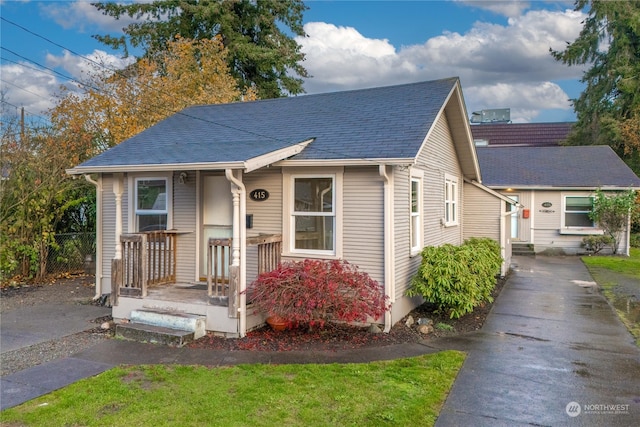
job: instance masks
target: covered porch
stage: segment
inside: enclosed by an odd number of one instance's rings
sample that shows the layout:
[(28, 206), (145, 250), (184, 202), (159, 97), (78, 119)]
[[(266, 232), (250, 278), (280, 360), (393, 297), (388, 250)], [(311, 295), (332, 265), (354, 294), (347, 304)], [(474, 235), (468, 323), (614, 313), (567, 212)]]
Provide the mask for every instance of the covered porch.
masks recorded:
[[(277, 234), (250, 236), (245, 239), (243, 251), (248, 262), (234, 261), (234, 251), (239, 252), (239, 244), (234, 245), (234, 238), (208, 238), (206, 255), (207, 271), (204, 280), (188, 282), (176, 280), (176, 271), (180, 233), (172, 230), (124, 234), (120, 238), (122, 258), (113, 260), (114, 284), (112, 295), (113, 318), (122, 321), (131, 318), (131, 313), (140, 310), (155, 310), (201, 316), (205, 322), (206, 330), (232, 337), (242, 335), (239, 323), (242, 318), (245, 327), (250, 329), (262, 323), (262, 317), (243, 312), (243, 296), (241, 286), (241, 275), (250, 283), (259, 273), (275, 269), (280, 262), (282, 236)], [(256, 265), (247, 269), (247, 264)]]

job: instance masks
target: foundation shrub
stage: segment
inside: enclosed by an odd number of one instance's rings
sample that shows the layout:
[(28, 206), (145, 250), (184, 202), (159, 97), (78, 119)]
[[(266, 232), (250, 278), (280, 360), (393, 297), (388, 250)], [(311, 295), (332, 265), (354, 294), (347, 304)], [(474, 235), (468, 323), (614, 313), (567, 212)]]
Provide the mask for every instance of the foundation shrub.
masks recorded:
[(410, 288), (407, 293), (410, 296), (423, 296), (427, 302), (435, 304), (439, 312), (449, 313), (450, 318), (458, 318), (473, 311), (475, 307), (493, 300), (491, 294), (497, 282), (496, 277), (500, 271), (502, 260), (498, 243), (491, 239), (485, 238), (473, 238), (458, 246), (447, 244), (438, 247), (430, 246), (424, 248), (421, 254), (422, 261), (417, 273), (412, 279)]
[(261, 274), (247, 289), (248, 302), (253, 305), (254, 311), (284, 318), (292, 324), (322, 327), (328, 321), (365, 322), (370, 318), (375, 321), (389, 309), (388, 298), (384, 294), (382, 287), (366, 273), (361, 271), (354, 265), (342, 260), (333, 260), (329, 261), (307, 259), (302, 261), (283, 263), (275, 270)]

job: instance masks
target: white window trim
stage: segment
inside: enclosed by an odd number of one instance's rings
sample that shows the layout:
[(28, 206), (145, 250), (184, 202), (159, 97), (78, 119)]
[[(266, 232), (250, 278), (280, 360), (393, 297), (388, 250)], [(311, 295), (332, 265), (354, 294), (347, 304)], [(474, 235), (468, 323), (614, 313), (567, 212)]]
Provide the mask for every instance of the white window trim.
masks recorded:
[(561, 193), (562, 201), (561, 224), (560, 234), (581, 235), (599, 235), (604, 233), (602, 229), (600, 229), (595, 223), (592, 227), (576, 226), (566, 226), (566, 202), (568, 197), (591, 197), (592, 199), (596, 196), (592, 193)]
[[(445, 227), (457, 226), (459, 223), (459, 192), (460, 190), (458, 177), (449, 174), (445, 174), (444, 185), (444, 208), (443, 223)], [(447, 193), (453, 195), (453, 199), (447, 199)], [(454, 191), (451, 191), (450, 187), (454, 187)]]
[(167, 214), (167, 230), (173, 229), (173, 186), (172, 173), (164, 173), (162, 174), (150, 174), (129, 176), (128, 183), (129, 190), (128, 193), (128, 202), (129, 206), (128, 213), (128, 221), (127, 228), (129, 233), (133, 233), (137, 232), (136, 227), (137, 222), (136, 219), (138, 213), (137, 206), (137, 182), (143, 180), (155, 180), (164, 179), (166, 183), (166, 211), (146, 211), (152, 214)]
[[(409, 201), (410, 239), (410, 255), (415, 256), (419, 254), (423, 248), (424, 234), (424, 204), (423, 190), (424, 192), (423, 179), (424, 174), (423, 171), (411, 169), (411, 172), (409, 190)], [(412, 209), (413, 196), (412, 187), (414, 182), (418, 182), (418, 195), (417, 199), (418, 212), (414, 213)], [(418, 216), (418, 226), (416, 230), (414, 227), (414, 217)], [(416, 245), (412, 245), (415, 235)]]
[[(283, 212), (285, 212), (283, 224), (283, 256), (310, 258), (333, 259), (340, 259), (343, 255), (342, 209), (343, 189), (343, 168), (313, 168), (297, 169), (293, 168), (288, 170), (283, 170)], [(334, 250), (330, 251), (323, 250), (295, 249), (295, 221), (293, 221), (294, 213), (294, 197), (295, 186), (293, 185), (295, 178), (332, 178), (334, 187), (333, 190), (333, 209), (334, 227), (333, 234), (334, 240), (333, 244)]]

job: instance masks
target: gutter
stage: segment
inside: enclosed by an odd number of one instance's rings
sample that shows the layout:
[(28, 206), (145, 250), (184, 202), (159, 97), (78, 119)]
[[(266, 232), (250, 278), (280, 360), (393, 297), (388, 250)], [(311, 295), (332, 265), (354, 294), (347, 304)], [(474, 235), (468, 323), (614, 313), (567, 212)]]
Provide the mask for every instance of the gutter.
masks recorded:
[[(225, 175), (227, 180), (236, 186), (237, 190), (232, 192), (234, 200), (233, 201), (234, 216), (233, 221), (232, 264), (237, 261), (239, 269), (239, 283), (238, 296), (239, 298), (237, 310), (239, 318), (239, 337), (245, 337), (247, 328), (246, 311), (246, 224), (243, 219), (246, 218), (246, 188), (242, 181), (235, 177), (232, 169), (225, 169)], [(238, 196), (238, 201), (235, 200)], [(239, 247), (236, 243), (239, 242)]]
[(102, 276), (103, 272), (102, 265), (102, 245), (101, 243), (103, 239), (102, 232), (102, 194), (103, 190), (101, 180), (97, 181), (91, 178), (90, 174), (85, 174), (84, 177), (86, 181), (92, 184), (96, 187), (96, 255), (95, 292), (94, 301), (100, 299), (102, 296)]
[[(395, 302), (395, 270), (394, 239), (393, 226), (394, 222), (393, 203), (393, 177), (388, 174), (384, 163), (379, 166), (379, 175), (384, 179), (384, 187), (383, 191), (384, 195), (384, 291), (390, 303)], [(392, 326), (392, 321), (391, 310), (386, 310), (384, 316), (384, 332), (389, 333)]]

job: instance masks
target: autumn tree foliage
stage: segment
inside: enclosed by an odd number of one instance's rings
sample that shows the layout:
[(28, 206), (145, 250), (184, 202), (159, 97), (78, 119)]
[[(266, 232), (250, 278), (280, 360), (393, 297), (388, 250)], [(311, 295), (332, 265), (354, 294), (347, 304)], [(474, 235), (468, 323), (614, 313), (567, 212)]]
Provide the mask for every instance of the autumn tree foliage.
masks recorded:
[(118, 19), (127, 17), (136, 18), (134, 22), (123, 28), (124, 36), (96, 35), (96, 39), (115, 49), (122, 49), (126, 54), (130, 47), (143, 49), (144, 57), (162, 60), (157, 55), (179, 36), (196, 40), (219, 38), (229, 53), (227, 61), (230, 71), (242, 92), (253, 87), (261, 99), (272, 98), (303, 92), (301, 77), (308, 77), (306, 69), (301, 65), (304, 55), (292, 35), (305, 36), (302, 21), (303, 13), (307, 8), (301, 0), (157, 0), (149, 2), (99, 2), (92, 4), (105, 15)]
[(220, 39), (188, 40), (179, 37), (168, 43), (166, 49), (155, 54), (162, 57), (161, 61), (146, 56), (124, 70), (115, 71), (103, 68), (94, 70), (83, 86), (84, 92), (79, 94), (67, 92), (51, 113), (51, 119), (61, 138), (63, 147), (77, 154), (69, 166), (76, 164), (115, 145), (189, 106), (199, 104), (226, 103), (235, 101), (255, 99), (255, 94), (249, 90), (243, 94), (239, 91), (226, 63), (226, 51)]
[(84, 82), (81, 93), (66, 92), (51, 112), (51, 126), (21, 132), (17, 120), (3, 121), (3, 129), (1, 150), (3, 177), (1, 183), (0, 234), (0, 279), (5, 282), (15, 276), (22, 278), (42, 278), (45, 274), (50, 249), (56, 247), (55, 236), (58, 231), (85, 231), (92, 219), (86, 217), (93, 212), (95, 200), (95, 188), (83, 179), (76, 179), (66, 174), (66, 170), (142, 131), (163, 119), (193, 104), (225, 103), (245, 99), (255, 99), (255, 94), (250, 91), (242, 93), (238, 90), (235, 79), (230, 75), (226, 61), (226, 51), (219, 39), (192, 40), (177, 38), (168, 44), (166, 49), (158, 53), (163, 59), (143, 58), (124, 70), (113, 70), (97, 67)]
[(585, 11), (588, 15), (583, 24), (583, 28), (576, 41), (568, 42), (565, 49), (551, 52), (554, 58), (570, 66), (586, 64), (590, 67), (584, 74), (581, 80), (587, 86), (578, 98), (572, 100), (577, 114), (577, 122), (572, 133), (569, 137), (568, 143), (575, 145), (588, 145), (593, 144), (610, 145), (633, 168), (636, 173), (640, 173), (640, 1), (620, 1), (576, 0), (575, 11)]
[(88, 184), (73, 180), (64, 172), (69, 163), (68, 153), (63, 149), (59, 149), (56, 136), (49, 128), (29, 129), (17, 133), (15, 122), (4, 128), (0, 149), (2, 159), (3, 177), (0, 189), (0, 278), (3, 283), (17, 276), (22, 280), (32, 278), (41, 279), (46, 274), (50, 248), (56, 247), (55, 234), (60, 223), (70, 210), (76, 208), (86, 201), (86, 192), (81, 189)]

